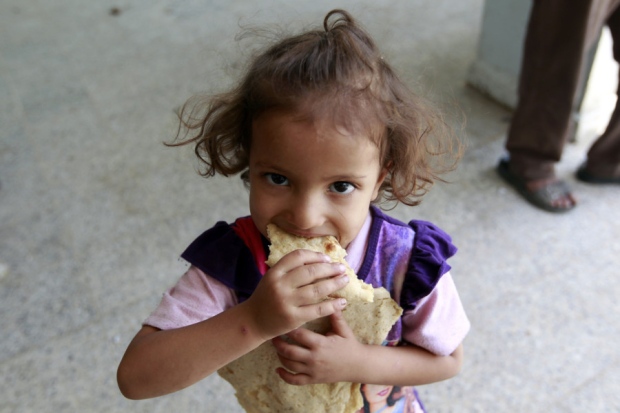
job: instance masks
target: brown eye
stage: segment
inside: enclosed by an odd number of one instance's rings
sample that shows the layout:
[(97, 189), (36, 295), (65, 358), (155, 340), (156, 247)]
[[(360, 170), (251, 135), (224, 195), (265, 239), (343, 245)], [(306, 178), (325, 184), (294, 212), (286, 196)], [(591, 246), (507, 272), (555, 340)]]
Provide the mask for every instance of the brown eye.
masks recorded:
[(268, 173), (264, 175), (269, 183), (279, 186), (283, 186), (288, 184), (288, 180), (285, 176), (277, 174), (272, 173)]
[(330, 186), (330, 191), (333, 192), (340, 194), (348, 194), (352, 192), (355, 188), (354, 185), (348, 182), (340, 181), (341, 182), (336, 182)]

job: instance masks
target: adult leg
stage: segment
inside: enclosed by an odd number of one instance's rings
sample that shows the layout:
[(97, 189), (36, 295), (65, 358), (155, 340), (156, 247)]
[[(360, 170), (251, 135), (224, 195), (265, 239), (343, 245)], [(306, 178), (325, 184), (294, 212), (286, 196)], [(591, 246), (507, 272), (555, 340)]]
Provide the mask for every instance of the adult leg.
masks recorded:
[(587, 43), (588, 23), (593, 0), (580, 0), (568, 2), (564, 0), (535, 0), (533, 3), (524, 45), (519, 87), (519, 102), (509, 129), (506, 147), (510, 155), (510, 163), (512, 171), (527, 180), (549, 179), (554, 177), (554, 164), (560, 160), (567, 135), (574, 97), (581, 80), (583, 62)]
[(606, 18), (604, 3), (609, 0), (576, 0), (569, 3), (563, 0), (535, 0), (532, 6), (524, 46), (519, 88), (519, 102), (509, 129), (506, 147), (510, 156), (509, 161), (501, 161), (497, 171), (522, 194), (528, 201), (541, 208), (556, 212), (569, 210), (576, 205), (576, 201), (565, 183), (555, 177), (554, 166), (560, 159), (568, 135), (571, 115), (576, 92), (585, 80), (583, 69), (587, 52), (597, 37)]
[[(620, 183), (620, 100), (618, 100), (605, 132), (597, 139), (589, 150), (586, 165), (579, 170), (577, 176), (583, 180), (597, 183), (608, 182)], [(620, 64), (620, 0), (610, 3), (610, 12), (607, 24), (610, 30), (613, 41), (613, 55), (615, 60)], [(620, 96), (620, 72), (619, 75), (619, 89), (617, 93)]]

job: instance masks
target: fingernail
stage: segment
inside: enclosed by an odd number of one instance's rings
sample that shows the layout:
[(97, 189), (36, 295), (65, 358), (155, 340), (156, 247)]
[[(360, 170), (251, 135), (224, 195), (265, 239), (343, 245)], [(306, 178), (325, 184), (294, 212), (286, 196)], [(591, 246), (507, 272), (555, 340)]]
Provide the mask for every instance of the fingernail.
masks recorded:
[(339, 300), (341, 307), (345, 307), (347, 304), (347, 300), (343, 298), (342, 298)]
[(340, 276), (344, 279), (343, 282), (348, 283), (349, 283), (350, 279), (348, 275), (347, 274), (343, 274)]

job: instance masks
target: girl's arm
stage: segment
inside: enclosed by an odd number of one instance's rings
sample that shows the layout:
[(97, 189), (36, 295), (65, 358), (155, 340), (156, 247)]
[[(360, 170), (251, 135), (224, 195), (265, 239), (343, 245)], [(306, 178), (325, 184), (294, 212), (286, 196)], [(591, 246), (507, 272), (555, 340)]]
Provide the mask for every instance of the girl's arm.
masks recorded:
[(290, 253), (265, 274), (252, 296), (246, 301), (207, 320), (181, 328), (164, 331), (145, 325), (132, 340), (118, 368), (117, 377), (119, 388), (126, 397), (136, 399), (155, 397), (182, 389), (204, 378), (230, 362), (254, 349), (267, 340), (299, 327), (306, 322), (330, 314), (344, 307), (345, 303), (341, 300), (323, 300), (328, 295), (342, 288), (348, 281), (343, 265), (329, 263), (329, 258), (319, 253), (303, 250)]
[(350, 382), (372, 384), (410, 386), (427, 384), (447, 379), (457, 375), (461, 368), (463, 356), (462, 344), (449, 356), (439, 356), (419, 347), (413, 346), (391, 347), (361, 344), (355, 337), (339, 311), (332, 315), (332, 332), (325, 336), (303, 329), (298, 329), (288, 335), (300, 345), (289, 344), (278, 338), (273, 340), (285, 369), (279, 369), (278, 373), (287, 383), (297, 385), (333, 382)]
[(202, 379), (227, 363), (259, 346), (264, 340), (255, 328), (247, 306), (240, 304), (212, 318), (196, 324), (172, 330), (159, 330), (150, 326), (143, 326), (131, 342), (118, 368), (117, 377), (119, 388), (124, 396), (131, 399), (141, 399), (159, 396), (182, 389)]
[(353, 382), (373, 384), (382, 384), (408, 386), (419, 386), (445, 380), (453, 377), (460, 372), (463, 358), (463, 347), (461, 343), (454, 352), (447, 356), (438, 356), (422, 348), (414, 346), (395, 347), (377, 346), (370, 346), (366, 345), (364, 351), (359, 352), (359, 359), (364, 361), (350, 375), (357, 378)]

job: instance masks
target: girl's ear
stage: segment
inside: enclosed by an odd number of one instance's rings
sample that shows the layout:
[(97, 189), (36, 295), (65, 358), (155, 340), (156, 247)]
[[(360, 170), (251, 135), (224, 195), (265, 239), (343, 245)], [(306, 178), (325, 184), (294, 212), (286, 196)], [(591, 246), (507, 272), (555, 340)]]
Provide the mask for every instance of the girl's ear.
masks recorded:
[(243, 183), (244, 187), (248, 190), (250, 189), (250, 183), (249, 172), (249, 168), (247, 169), (241, 173), (240, 177)]
[(380, 171), (375, 187), (373, 193), (372, 199), (374, 200), (378, 197), (379, 191), (386, 177), (389, 172), (389, 170), (388, 166), (384, 166)]

